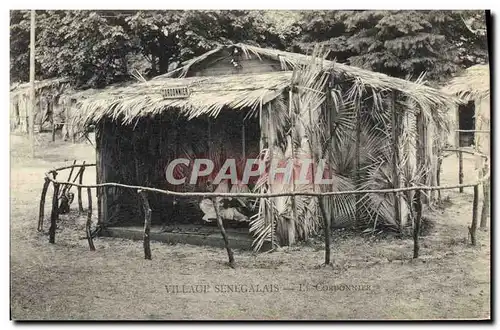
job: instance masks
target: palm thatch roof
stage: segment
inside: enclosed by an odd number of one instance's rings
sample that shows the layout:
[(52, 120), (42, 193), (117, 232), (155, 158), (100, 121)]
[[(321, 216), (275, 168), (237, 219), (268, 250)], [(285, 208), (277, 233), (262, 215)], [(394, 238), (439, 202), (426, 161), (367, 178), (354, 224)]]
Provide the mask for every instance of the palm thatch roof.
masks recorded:
[[(251, 108), (255, 109), (258, 105), (268, 103), (281, 94), (286, 87), (290, 85), (292, 72), (270, 72), (272, 73), (257, 74), (233, 75), (210, 77), (196, 77), (179, 79), (169, 78), (156, 79), (120, 88), (107, 88), (103, 92), (92, 95), (81, 101), (79, 115), (75, 120), (85, 125), (97, 122), (106, 117), (116, 120), (121, 120), (125, 125), (140, 117), (154, 116), (161, 113), (166, 109), (177, 109), (179, 113), (191, 119), (202, 115), (217, 116), (224, 107), (232, 109)], [(189, 96), (184, 98), (164, 98), (162, 90), (175, 87), (187, 87), (190, 92)]]
[[(69, 82), (69, 78), (55, 78), (53, 79), (47, 79), (39, 81), (35, 81), (34, 86), (37, 93), (44, 90), (54, 88), (59, 88), (60, 85), (65, 84)], [(10, 88), (11, 97), (14, 97), (24, 95), (29, 95), (30, 91), (30, 83), (12, 84)]]
[[(202, 115), (217, 116), (223, 108), (237, 109), (248, 108), (256, 109), (260, 105), (271, 101), (292, 84), (292, 74), (293, 70), (309, 63), (313, 60), (311, 56), (240, 44), (219, 47), (184, 63), (182, 67), (163, 75), (158, 76), (147, 82), (139, 82), (126, 87), (116, 88), (107, 88), (89, 98), (80, 101), (78, 106), (81, 110), (75, 120), (84, 125), (95, 123), (106, 117), (128, 124), (141, 117), (157, 115), (169, 109), (175, 109), (190, 119)], [(387, 91), (399, 91), (401, 96), (422, 109), (430, 109), (450, 106), (454, 101), (450, 96), (426, 85), (422, 81), (416, 83), (322, 59), (323, 70), (333, 72), (334, 76), (351, 85), (350, 94), (360, 95), (370, 89), (369, 93), (379, 93)], [(259, 74), (238, 74), (218, 76), (187, 77), (193, 65), (204, 61), (231, 47), (238, 47), (245, 56), (261, 59), (265, 57), (279, 61), (283, 71)], [(189, 96), (184, 98), (164, 98), (162, 90), (176, 87), (187, 87), (190, 91)]]
[[(358, 85), (363, 90), (365, 86), (378, 91), (392, 90), (398, 91), (423, 106), (433, 105), (448, 102), (439, 90), (426, 86), (424, 82), (418, 83), (414, 83), (410, 81), (363, 69), (357, 67), (339, 63), (333, 61), (323, 60), (323, 66), (325, 70), (332, 70), (338, 76), (343, 76), (344, 79)], [(280, 62), (283, 70), (291, 70), (311, 62), (311, 56), (278, 50), (258, 47), (240, 43), (226, 46), (221, 46), (198, 57), (182, 63), (182, 66), (170, 72), (153, 79), (162, 79), (166, 77), (172, 77), (181, 78), (186, 77), (193, 66), (202, 62), (214, 55), (226, 49), (238, 48), (248, 59), (254, 57), (259, 59), (266, 58)]]
[(460, 75), (452, 79), (447, 86), (443, 87), (443, 91), (447, 93), (459, 96), (464, 102), (489, 97), (490, 93), (490, 72), (489, 65), (475, 65), (467, 69)]

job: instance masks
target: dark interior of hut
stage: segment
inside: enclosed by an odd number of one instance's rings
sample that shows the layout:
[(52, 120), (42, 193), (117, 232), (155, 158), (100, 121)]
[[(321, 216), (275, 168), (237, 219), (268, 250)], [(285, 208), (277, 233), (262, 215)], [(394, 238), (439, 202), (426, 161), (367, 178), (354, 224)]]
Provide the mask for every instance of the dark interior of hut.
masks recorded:
[[(206, 191), (233, 192), (242, 186), (230, 184), (229, 180), (223, 181), (218, 185), (211, 184), (225, 159), (232, 158), (236, 161), (238, 172), (238, 179), (241, 180), (241, 170), (245, 163), (245, 159), (256, 158), (259, 153), (260, 132), (258, 118), (246, 118), (247, 111), (225, 111), (216, 118), (199, 117), (189, 120), (183, 116), (171, 114), (142, 119), (129, 125), (117, 125), (105, 122), (101, 125), (105, 138), (99, 138), (99, 175), (103, 182), (112, 182), (163, 189), (180, 192), (202, 192)], [(161, 231), (168, 231), (180, 225), (191, 225), (216, 227), (212, 201), (196, 197), (174, 197), (149, 191), (148, 197), (152, 212), (152, 225), (161, 227)], [(103, 200), (107, 206), (103, 212), (104, 223), (108, 225), (129, 226), (141, 226), (144, 221), (142, 206), (139, 195), (131, 189), (107, 188)], [(225, 199), (220, 202), (224, 222), (227, 227), (247, 228), (252, 214), (252, 201), (239, 199)], [(178, 178), (186, 177), (186, 183), (179, 185), (168, 183), (166, 176), (166, 170), (169, 163), (178, 158), (187, 158), (192, 166), (194, 159), (211, 159), (214, 163), (213, 174), (199, 177), (193, 185), (190, 181), (191, 168), (179, 164), (173, 174)], [(253, 189), (251, 180), (245, 189)]]
[[(465, 105), (459, 105), (459, 130), (475, 130), (475, 105), (474, 101), (470, 101)], [(460, 132), (459, 135), (460, 142), (459, 140), (460, 147), (468, 147), (474, 144), (474, 132)]]

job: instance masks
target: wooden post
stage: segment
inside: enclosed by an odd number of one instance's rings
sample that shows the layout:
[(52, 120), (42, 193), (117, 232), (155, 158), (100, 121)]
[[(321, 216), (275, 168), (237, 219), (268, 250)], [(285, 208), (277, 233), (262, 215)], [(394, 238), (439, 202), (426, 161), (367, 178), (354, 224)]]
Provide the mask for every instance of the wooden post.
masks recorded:
[(413, 254), (413, 258), (418, 258), (419, 256), (419, 239), (421, 224), (422, 209), (421, 190), (416, 190), (415, 193), (415, 207), (416, 215), (415, 222), (413, 230), (413, 237), (414, 243)]
[[(355, 151), (355, 190), (359, 190), (360, 184), (360, 147), (361, 125), (361, 99), (356, 102), (356, 128)], [(357, 227), (359, 223), (360, 211), (360, 206), (359, 204), (360, 198), (359, 194), (355, 194), (355, 220), (354, 225)]]
[(31, 154), (32, 159), (35, 153), (34, 136), (34, 120), (36, 103), (35, 86), (35, 38), (35, 10), (31, 10), (31, 18), (30, 41), (30, 96), (29, 117), (29, 135)]
[(89, 247), (91, 251), (95, 251), (95, 247), (93, 241), (91, 232), (91, 228), (92, 208), (92, 199), (91, 188), (87, 188), (88, 202), (87, 218), (86, 227), (86, 234), (89, 245)]
[(55, 238), (56, 226), (57, 226), (56, 222), (58, 218), (58, 200), (59, 188), (60, 184), (58, 183), (54, 183), (53, 185), (54, 187), (51, 216), (51, 225), (49, 229), (49, 243), (55, 244)]
[[(217, 201), (217, 198), (212, 198), (212, 202), (214, 207), (214, 210), (216, 215), (216, 219), (218, 227), (221, 232), (224, 242), (225, 247), (227, 251), (229, 262), (230, 267), (234, 268), (234, 258), (233, 253), (230, 247), (229, 248), (229, 243), (227, 235), (224, 228), (222, 220), (220, 217)], [(260, 150), (264, 149), (263, 148), (262, 141), (262, 128), (263, 130), (262, 121), (262, 103), (260, 104), (259, 119), (259, 123), (261, 131)], [(209, 118), (207, 123), (208, 127), (207, 132), (208, 130), (208, 149), (210, 155), (211, 153), (211, 122)]]
[[(267, 146), (269, 150), (270, 143), (269, 139), (269, 118), (264, 118), (264, 112), (262, 106), (262, 102), (260, 102), (259, 111), (259, 117), (260, 139), (259, 146), (261, 151)], [(266, 219), (270, 217), (273, 219), (272, 214), (268, 214), (271, 209), (268, 205), (269, 199), (267, 198), (261, 198), (259, 203), (265, 203), (261, 205), (263, 205), (265, 217)], [(274, 236), (271, 231), (271, 249), (275, 248), (274, 247)], [(272, 227), (274, 224), (272, 222)]]
[(46, 196), (46, 195), (50, 181), (47, 177), (45, 177), (44, 184), (42, 190), (40, 202), (39, 213), (39, 218), (37, 230), (40, 232), (43, 231), (44, 211)]
[[(78, 198), (79, 212), (82, 213), (84, 212), (83, 207), (81, 193), (81, 187), (79, 187), (77, 188)], [(83, 182), (83, 177), (85, 169), (85, 166), (82, 166), (80, 171), (79, 178), (79, 184), (81, 185)], [(85, 165), (85, 161), (84, 160), (83, 165)], [(89, 205), (90, 207), (90, 204)]]
[(260, 136), (259, 145), (260, 149), (259, 152), (260, 152), (264, 149), (265, 141), (267, 141), (267, 135), (264, 135), (266, 131), (264, 124), (263, 111), (262, 106), (262, 102), (260, 102), (259, 109), (259, 120)]
[(52, 142), (55, 142), (56, 128), (55, 122), (53, 116), (54, 116), (52, 113)]
[(472, 212), (472, 223), (470, 227), (469, 226), (469, 231), (472, 245), (476, 245), (476, 238), (477, 220), (478, 200), (479, 189), (477, 184), (476, 186), (475, 184), (474, 189), (473, 205)]
[(331, 241), (330, 235), (331, 231), (331, 221), (327, 216), (327, 215), (322, 196), (318, 196), (318, 201), (319, 205), (322, 215), (324, 227), (325, 253), (325, 265), (332, 265), (330, 256), (331, 252), (331, 245), (330, 247)]
[[(423, 115), (422, 110), (418, 110), (416, 117), (417, 134), (416, 139), (416, 161), (417, 171), (422, 171), (423, 167), (425, 163), (425, 127)], [(425, 177), (421, 177), (419, 184), (426, 186)], [(425, 204), (425, 197), (423, 201)]]
[(244, 162), (246, 162), (246, 143), (245, 128), (245, 124), (243, 119), (242, 124), (242, 154)]
[[(76, 143), (76, 135), (74, 131), (74, 126), (72, 121), (70, 125), (71, 129), (70, 128), (72, 143)], [(69, 118), (66, 120), (69, 121)]]
[[(60, 197), (64, 195), (66, 192), (71, 186), (71, 185), (67, 184), (69, 185), (64, 185), (62, 190), (61, 191)], [(71, 168), (68, 177), (66, 181), (69, 182), (71, 181), (71, 178), (74, 170), (74, 166), (72, 167)], [(74, 165), (76, 164), (76, 160), (75, 159), (72, 165)]]
[[(294, 145), (295, 127), (295, 113), (293, 110), (293, 93), (290, 87), (289, 94), (289, 114), (291, 121), (291, 129), (290, 131), (291, 141), (292, 167), (292, 192), (295, 192), (296, 187), (295, 186), (295, 149)], [(296, 200), (295, 196), (291, 196), (292, 212), (292, 220), (297, 224), (297, 211)]]
[[(95, 135), (96, 161), (96, 183), (98, 184), (102, 183), (101, 172), (101, 154), (102, 150), (101, 146), (102, 140), (102, 134), (104, 130), (104, 125), (100, 124), (102, 125), (96, 126)], [(97, 207), (97, 211), (98, 217), (97, 223), (99, 226), (104, 224), (104, 218), (102, 210), (103, 207), (102, 202), (102, 188), (96, 188)]]
[[(459, 155), (459, 184), (463, 184), (463, 175), (464, 177), (463, 170), (463, 153), (460, 151), (458, 151)], [(459, 187), (459, 192), (462, 193), (463, 193), (463, 187)]]
[[(42, 97), (40, 94), (38, 98), (39, 110), (39, 116), (38, 120), (39, 130), (39, 134), (42, 133), (43, 120), (44, 114), (44, 104), (47, 104), (47, 108), (48, 110), (48, 97)], [(47, 100), (46, 102), (44, 101)], [(47, 112), (49, 111), (45, 111)]]
[[(487, 226), (487, 218), (489, 213), (490, 205), (490, 187), (489, 178), (488, 180), (483, 182), (483, 203), (482, 207), (480, 224), (480, 228), (486, 228)], [(488, 168), (488, 160), (485, 160), (485, 162), (482, 173), (484, 178), (488, 173), (489, 171)]]
[(150, 260), (152, 259), (151, 253), (150, 242), (150, 237), (151, 215), (151, 209), (148, 200), (146, 191), (141, 190), (137, 190), (142, 199), (144, 212), (145, 213), (144, 230), (144, 240), (143, 245), (144, 249), (145, 259)]
[[(390, 105), (389, 107), (392, 114), (392, 121), (391, 125), (392, 129), (393, 147), (392, 174), (393, 188), (398, 189), (399, 187), (399, 176), (398, 172), (399, 156), (399, 141), (398, 137), (399, 133), (399, 122), (396, 110), (395, 103), (395, 98), (394, 91), (391, 91), (390, 96)], [(394, 192), (394, 204), (395, 220), (398, 225), (401, 226), (401, 218), (399, 200), (398, 194)]]
[[(442, 156), (442, 151), (440, 151), (439, 154), (437, 162), (437, 166), (436, 181), (437, 186), (440, 186), (440, 175), (442, 164), (443, 159)], [(437, 190), (438, 197), (438, 201), (440, 204), (441, 200), (441, 190)]]
[[(273, 134), (271, 134), (273, 125), (272, 118), (271, 107), (271, 103), (267, 103), (267, 115), (268, 113), (267, 122), (267, 128), (268, 144), (270, 168), (272, 167), (274, 152), (275, 140), (276, 136)], [(270, 197), (269, 199), (267, 199), (269, 207), (267, 209), (267, 214), (271, 221), (271, 250), (274, 249), (275, 242), (274, 237), (275, 219), (273, 211), (273, 201)], [(291, 245), (290, 237), (294, 237), (295, 233), (295, 223), (292, 218), (292, 222), (287, 226), (288, 232), (288, 244)], [(274, 178), (273, 178), (271, 173), (270, 180), (268, 176), (268, 192), (272, 194), (273, 192), (272, 187)]]
[(70, 172), (68, 176), (67, 182), (71, 182), (70, 181), (72, 177), (72, 175), (74, 171), (75, 166), (73, 165), (76, 165), (77, 160), (75, 159), (72, 165), (74, 166), (72, 168), (71, 166)]
[(217, 201), (217, 198), (212, 198), (212, 203), (213, 201), (214, 208), (216, 215), (217, 224), (223, 238), (225, 247), (227, 251), (228, 256), (229, 264), (230, 267), (234, 268), (234, 257), (233, 252), (230, 247), (229, 245), (229, 241), (224, 227), (223, 222), (220, 216), (219, 209)]

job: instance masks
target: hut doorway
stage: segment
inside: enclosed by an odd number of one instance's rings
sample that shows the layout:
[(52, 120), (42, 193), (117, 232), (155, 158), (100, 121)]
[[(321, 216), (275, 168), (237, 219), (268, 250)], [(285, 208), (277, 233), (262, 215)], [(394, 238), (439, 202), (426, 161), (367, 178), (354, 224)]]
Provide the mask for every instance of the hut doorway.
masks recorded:
[[(258, 119), (254, 118), (246, 118), (247, 113), (243, 111), (229, 111), (215, 119), (199, 118), (188, 120), (182, 117), (165, 115), (153, 118), (145, 118), (132, 125), (120, 125), (107, 121), (103, 123), (97, 133), (99, 182), (114, 182), (181, 192), (192, 192), (213, 191), (207, 187), (212, 178), (208, 175), (201, 178), (191, 185), (189, 166), (180, 174), (187, 179), (182, 185), (171, 185), (166, 178), (166, 167), (173, 159), (184, 158), (192, 161), (198, 158), (208, 158), (214, 162), (214, 172), (218, 172), (218, 159), (236, 159), (238, 175), (239, 164), (244, 164), (245, 157), (257, 158), (259, 154), (260, 131)], [(220, 233), (217, 224), (204, 209), (210, 209), (206, 199), (189, 197), (173, 197), (155, 193), (147, 193), (151, 210), (151, 239), (165, 242), (221, 246)], [(132, 238), (142, 238), (144, 223), (143, 209), (136, 192), (130, 189), (110, 188), (102, 191), (101, 204), (101, 222), (107, 227), (100, 233), (105, 236)], [(247, 207), (240, 206), (240, 199), (223, 199), (219, 208), (227, 234), (233, 247), (251, 250), (253, 241), (248, 229), (251, 215), (255, 213), (251, 199), (242, 201)], [(237, 192), (231, 189), (241, 189), (240, 184), (226, 184), (227, 192)], [(253, 189), (253, 184), (248, 183), (248, 189)], [(216, 189), (223, 185), (211, 186)]]
[[(144, 119), (135, 123), (135, 128), (128, 125), (117, 125), (107, 122), (101, 126), (106, 133), (104, 138), (99, 139), (100, 171), (100, 182), (114, 182), (181, 192), (201, 192), (205, 191), (230, 192), (245, 188), (239, 181), (235, 185), (232, 180), (225, 180), (214, 186), (212, 183), (226, 159), (234, 159), (236, 166), (237, 180), (241, 180), (242, 170), (246, 163), (246, 158), (257, 158), (259, 154), (260, 128), (257, 118), (247, 118), (244, 111), (233, 111), (216, 119), (196, 118), (190, 120), (169, 116)], [(204, 205), (208, 202), (198, 198), (165, 196), (160, 194), (151, 193), (148, 197), (152, 212), (152, 225), (167, 230), (196, 225), (206, 231), (213, 229), (218, 233), (217, 225), (211, 213), (206, 211), (212, 207)], [(135, 193), (125, 189), (106, 189), (105, 196), (103, 222), (109, 226), (143, 226), (142, 206)], [(245, 205), (254, 205), (246, 201), (242, 206), (239, 199), (224, 201), (220, 209), (227, 228), (248, 228), (250, 216), (255, 212)], [(191, 164), (181, 171), (177, 179), (184, 179), (184, 183), (176, 185), (166, 179), (166, 170), (171, 161), (179, 158), (186, 159)], [(191, 173), (195, 159), (210, 159), (214, 164), (213, 174), (203, 174), (192, 183)], [(251, 179), (245, 189), (252, 190), (254, 183)]]
[[(461, 130), (475, 130), (475, 105), (474, 101), (470, 101), (465, 105), (460, 105), (458, 110), (459, 128)], [(459, 147), (468, 147), (474, 144), (475, 136), (474, 132), (459, 132)]]

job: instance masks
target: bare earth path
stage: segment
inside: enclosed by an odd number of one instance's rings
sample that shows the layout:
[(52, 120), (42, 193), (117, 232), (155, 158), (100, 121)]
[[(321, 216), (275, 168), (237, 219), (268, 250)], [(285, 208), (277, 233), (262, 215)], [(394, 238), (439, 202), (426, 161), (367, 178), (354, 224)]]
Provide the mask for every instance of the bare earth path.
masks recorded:
[[(443, 195), (450, 195), (452, 206), (427, 215), (437, 223), (429, 235), (421, 239), (421, 259), (412, 262), (412, 240), (350, 237), (335, 231), (332, 252), (335, 268), (317, 268), (324, 258), (321, 244), (312, 244), (255, 256), (251, 252), (236, 251), (237, 269), (225, 267), (226, 253), (221, 249), (184, 245), (169, 245), (152, 242), (153, 261), (143, 260), (142, 242), (100, 238), (94, 241), (98, 251), (90, 252), (85, 240), (78, 239), (84, 235), (83, 217), (64, 217), (57, 233), (55, 245), (49, 244), (47, 233), (36, 232), (39, 198), (45, 170), (77, 160), (95, 161), (91, 145), (40, 142), (48, 148), (37, 150), (39, 157), (33, 160), (26, 157), (28, 149), (25, 138), (12, 135), (11, 140), (11, 309), (12, 319), (309, 319), (486, 319), (490, 317), (490, 248), (488, 231), (479, 231), (479, 246), (471, 247), (467, 242), (467, 226), (471, 222), (472, 197), (470, 189), (463, 194), (447, 191)], [(450, 184), (457, 183), (456, 157), (445, 160), (443, 181)], [(205, 285), (206, 292), (172, 293), (172, 285), (184, 285), (189, 292), (193, 285)], [(95, 177), (95, 173), (86, 173), (90, 183)], [(465, 165), (472, 168), (472, 161), (466, 158)], [(358, 286), (349, 290), (341, 284)], [(238, 292), (228, 292), (229, 286)]]

